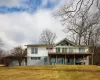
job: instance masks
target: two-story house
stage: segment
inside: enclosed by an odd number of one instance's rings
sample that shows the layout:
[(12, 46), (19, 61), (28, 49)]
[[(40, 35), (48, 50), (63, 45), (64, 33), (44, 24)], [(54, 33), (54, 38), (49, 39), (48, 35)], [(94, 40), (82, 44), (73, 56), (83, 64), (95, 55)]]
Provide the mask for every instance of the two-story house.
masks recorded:
[(30, 45), (26, 45), (27, 47), (27, 65), (54, 65), (59, 64), (74, 65), (89, 65), (89, 56), (93, 55), (91, 54), (93, 53), (89, 53), (89, 46), (81, 45), (74, 45), (76, 44), (71, 41), (65, 38), (66, 39), (61, 40), (61, 41), (54, 45), (37, 44)]

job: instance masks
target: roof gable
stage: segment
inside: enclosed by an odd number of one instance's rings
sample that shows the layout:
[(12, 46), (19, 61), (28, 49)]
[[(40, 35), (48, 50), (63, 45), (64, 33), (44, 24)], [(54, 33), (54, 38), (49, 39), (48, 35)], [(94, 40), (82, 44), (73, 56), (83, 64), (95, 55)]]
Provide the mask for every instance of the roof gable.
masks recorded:
[(66, 38), (64, 38), (64, 39), (57, 43), (56, 46), (59, 46), (57, 45), (62, 46), (70, 46), (68, 45), (72, 46), (75, 46), (75, 43), (71, 41)]

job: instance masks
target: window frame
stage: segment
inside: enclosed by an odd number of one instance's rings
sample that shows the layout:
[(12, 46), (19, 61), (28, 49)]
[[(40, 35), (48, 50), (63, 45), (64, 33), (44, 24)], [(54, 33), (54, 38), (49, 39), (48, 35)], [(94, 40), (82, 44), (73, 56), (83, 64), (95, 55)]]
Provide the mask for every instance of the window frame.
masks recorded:
[(41, 60), (41, 57), (31, 57), (31, 60)]
[(62, 53), (66, 53), (67, 52), (67, 48), (62, 48)]
[(57, 46), (56, 51), (56, 52), (60, 53), (61, 52), (61, 48), (58, 48)]
[(79, 53), (84, 53), (85, 52), (85, 48), (79, 48)]
[(72, 52), (70, 53), (74, 52), (73, 48), (69, 48), (69, 52)]
[(38, 48), (31, 48), (31, 54), (38, 54)]

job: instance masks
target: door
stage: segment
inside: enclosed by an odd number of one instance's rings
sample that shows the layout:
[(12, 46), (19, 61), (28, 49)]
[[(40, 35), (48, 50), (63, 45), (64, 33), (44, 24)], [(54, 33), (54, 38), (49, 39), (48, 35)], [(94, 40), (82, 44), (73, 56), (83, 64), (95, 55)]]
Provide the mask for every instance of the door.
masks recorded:
[(64, 58), (62, 57), (58, 57), (58, 64), (64, 64)]
[(51, 65), (55, 65), (56, 63), (56, 58), (55, 57), (51, 57), (50, 62)]
[(70, 57), (68, 57), (67, 60), (67, 64), (71, 64), (70, 65), (72, 64), (73, 66), (74, 62), (74, 58)]

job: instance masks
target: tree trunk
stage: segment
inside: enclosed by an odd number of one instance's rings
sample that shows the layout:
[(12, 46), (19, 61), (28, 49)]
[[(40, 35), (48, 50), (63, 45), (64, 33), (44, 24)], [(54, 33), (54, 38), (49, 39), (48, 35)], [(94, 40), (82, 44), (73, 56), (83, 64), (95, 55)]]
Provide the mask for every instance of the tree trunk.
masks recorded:
[(19, 60), (19, 66), (21, 66), (21, 62)]
[(27, 67), (27, 56), (25, 59), (25, 64)]
[(79, 35), (79, 41), (78, 45), (82, 44), (81, 43), (81, 35)]

